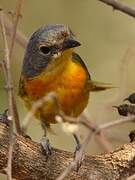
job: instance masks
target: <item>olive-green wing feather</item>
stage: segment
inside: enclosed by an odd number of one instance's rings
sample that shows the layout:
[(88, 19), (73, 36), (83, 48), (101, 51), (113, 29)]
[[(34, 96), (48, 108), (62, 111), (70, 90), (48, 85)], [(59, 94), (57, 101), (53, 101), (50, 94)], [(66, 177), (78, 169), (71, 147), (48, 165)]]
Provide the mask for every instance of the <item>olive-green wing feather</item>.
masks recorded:
[(24, 81), (22, 77), (20, 79), (18, 91), (18, 95), (21, 97), (23, 97), (27, 94), (26, 93), (24, 86)]

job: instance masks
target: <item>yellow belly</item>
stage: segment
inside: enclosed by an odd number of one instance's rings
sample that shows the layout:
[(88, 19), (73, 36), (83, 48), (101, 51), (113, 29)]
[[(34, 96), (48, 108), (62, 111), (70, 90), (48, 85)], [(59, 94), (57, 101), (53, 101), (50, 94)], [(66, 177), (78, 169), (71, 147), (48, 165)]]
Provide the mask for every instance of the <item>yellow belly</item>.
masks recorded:
[[(55, 75), (48, 77), (47, 78), (44, 74), (37, 77), (31, 80), (27, 81), (25, 81), (25, 88), (27, 95), (26, 99), (27, 104), (32, 105), (32, 103), (48, 94), (50, 92), (56, 92), (58, 96), (59, 103), (61, 107), (61, 108), (65, 113), (66, 114), (72, 116), (77, 116), (83, 111), (87, 104), (89, 95), (89, 91), (85, 91), (86, 77), (86, 73), (82, 66), (73, 62), (74, 61), (70, 61), (66, 69), (60, 74)], [(53, 104), (48, 104), (47, 106), (46, 104), (40, 108), (37, 113), (41, 117), (45, 119), (46, 122), (53, 123), (56, 121), (54, 119), (55, 113)]]

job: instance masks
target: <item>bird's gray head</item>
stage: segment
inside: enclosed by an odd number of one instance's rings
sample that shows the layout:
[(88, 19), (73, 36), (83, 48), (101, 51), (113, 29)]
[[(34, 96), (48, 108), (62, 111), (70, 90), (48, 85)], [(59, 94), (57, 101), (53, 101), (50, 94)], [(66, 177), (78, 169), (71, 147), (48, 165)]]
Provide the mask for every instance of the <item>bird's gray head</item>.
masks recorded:
[(27, 46), (24, 58), (23, 65), (23, 75), (30, 78), (35, 76), (36, 75), (40, 74), (41, 71), (53, 60), (57, 59), (62, 53), (63, 52), (68, 49), (71, 48), (75, 47), (80, 46), (80, 43), (79, 42), (75, 40), (75, 37), (69, 27), (62, 24), (53, 24), (43, 27), (42, 27), (35, 32), (31, 37)]

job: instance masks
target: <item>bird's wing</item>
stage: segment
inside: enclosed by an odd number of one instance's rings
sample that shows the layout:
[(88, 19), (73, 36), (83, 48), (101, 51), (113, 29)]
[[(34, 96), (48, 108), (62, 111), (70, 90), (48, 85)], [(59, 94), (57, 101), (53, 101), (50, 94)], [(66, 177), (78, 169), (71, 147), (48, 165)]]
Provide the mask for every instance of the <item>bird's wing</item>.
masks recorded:
[(87, 79), (90, 80), (91, 80), (91, 77), (89, 72), (85, 64), (81, 58), (77, 53), (73, 52), (72, 55), (72, 60), (75, 62), (80, 64), (85, 70), (87, 75)]
[(27, 94), (26, 93), (24, 86), (24, 81), (22, 76), (20, 79), (18, 91), (18, 95), (21, 97), (23, 97)]
[(83, 66), (85, 70), (87, 75), (86, 84), (89, 90), (92, 91), (101, 91), (113, 88), (117, 88), (111, 85), (113, 84), (109, 83), (106, 83), (95, 81), (92, 80), (89, 72), (85, 64), (81, 58), (77, 53), (73, 52), (72, 57), (73, 61), (74, 61), (78, 63), (82, 66)]

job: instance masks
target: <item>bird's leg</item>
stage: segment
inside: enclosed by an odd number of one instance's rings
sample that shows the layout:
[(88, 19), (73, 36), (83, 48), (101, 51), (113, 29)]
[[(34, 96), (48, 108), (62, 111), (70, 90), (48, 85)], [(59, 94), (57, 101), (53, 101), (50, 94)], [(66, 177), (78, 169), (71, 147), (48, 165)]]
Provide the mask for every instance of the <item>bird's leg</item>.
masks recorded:
[(81, 146), (81, 144), (78, 136), (74, 133), (73, 134), (76, 144), (75, 151), (74, 152), (74, 156), (76, 156), (76, 153), (80, 150)]
[(81, 166), (82, 161), (83, 159), (83, 155), (80, 157), (79, 158), (77, 157), (79, 152), (81, 148), (81, 144), (78, 136), (74, 133), (73, 134), (73, 135), (77, 145), (76, 146), (74, 154), (74, 159), (77, 159), (77, 164), (76, 171), (78, 171)]
[(44, 134), (41, 140), (40, 141), (41, 147), (42, 145), (43, 150), (45, 153), (47, 157), (48, 158), (52, 153), (52, 146), (51, 146), (48, 138), (47, 137), (47, 126), (45, 122), (41, 121), (41, 125), (44, 131)]

